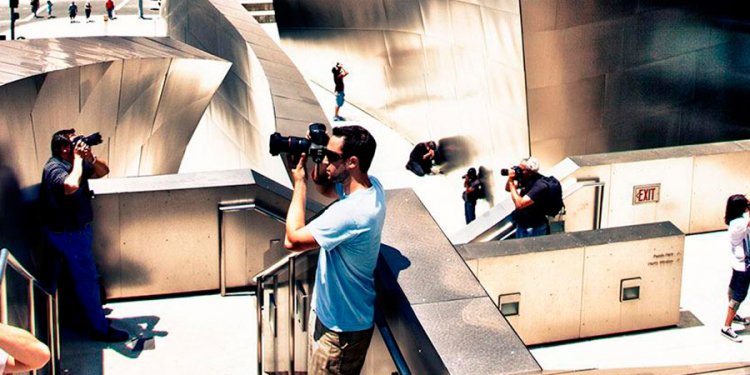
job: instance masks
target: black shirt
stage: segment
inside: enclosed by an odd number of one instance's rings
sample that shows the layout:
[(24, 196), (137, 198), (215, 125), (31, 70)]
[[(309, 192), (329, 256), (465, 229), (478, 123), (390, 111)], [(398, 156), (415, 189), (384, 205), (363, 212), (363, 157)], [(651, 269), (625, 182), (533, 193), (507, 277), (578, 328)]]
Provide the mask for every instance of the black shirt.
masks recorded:
[(528, 196), (534, 203), (522, 209), (516, 209), (513, 214), (514, 219), (518, 225), (526, 228), (533, 227), (537, 227), (548, 223), (544, 208), (546, 199), (549, 194), (547, 185), (541, 179), (541, 175), (535, 174), (524, 182), (520, 192), (520, 197)]
[(344, 85), (343, 76), (341, 76), (341, 68), (334, 67), (332, 70), (334, 83), (335, 83), (335, 92), (343, 92), (344, 90)]
[(52, 156), (44, 166), (40, 192), (40, 202), (44, 224), (54, 231), (73, 231), (82, 229), (85, 225), (91, 223), (93, 219), (93, 212), (91, 202), (92, 193), (89, 187), (88, 179), (93, 175), (93, 166), (87, 162), (83, 161), (83, 172), (79, 188), (74, 194), (64, 195), (64, 182), (72, 170), (72, 164), (64, 160)]

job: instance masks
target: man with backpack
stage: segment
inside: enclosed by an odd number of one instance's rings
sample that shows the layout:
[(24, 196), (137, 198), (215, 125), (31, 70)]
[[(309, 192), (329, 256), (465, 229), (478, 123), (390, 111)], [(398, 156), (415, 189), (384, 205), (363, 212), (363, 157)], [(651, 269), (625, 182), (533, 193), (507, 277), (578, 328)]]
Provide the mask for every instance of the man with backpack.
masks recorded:
[[(513, 218), (516, 224), (516, 238), (523, 238), (550, 234), (550, 228), (547, 216), (556, 216), (562, 208), (562, 191), (559, 181), (551, 176), (544, 176), (539, 173), (539, 162), (534, 156), (522, 160), (519, 165), (507, 170), (508, 179), (506, 185), (506, 191), (510, 192), (515, 208)], [(501, 172), (505, 174), (505, 169)]]

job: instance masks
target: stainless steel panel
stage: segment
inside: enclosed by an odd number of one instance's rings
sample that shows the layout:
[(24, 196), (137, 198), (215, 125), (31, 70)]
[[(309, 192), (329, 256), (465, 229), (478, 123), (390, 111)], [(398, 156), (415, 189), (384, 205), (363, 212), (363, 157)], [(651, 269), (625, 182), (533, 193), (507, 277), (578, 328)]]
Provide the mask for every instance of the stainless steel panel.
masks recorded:
[[(736, 21), (745, 22), (728, 8), (699, 7), (690, 1), (640, 3), (636, 1), (604, 0), (551, 1), (523, 0), (521, 4), (524, 27), (523, 39), (529, 96), (529, 126), (532, 137), (531, 151), (545, 163), (553, 163), (574, 152), (582, 154), (711, 142), (750, 138), (750, 132), (743, 128), (748, 119), (737, 106), (747, 81), (738, 64), (747, 49), (744, 33), (731, 26)], [(593, 78), (603, 81), (604, 86), (586, 95), (587, 101), (575, 101), (575, 95), (569, 88)], [(566, 121), (553, 128), (547, 119), (578, 119), (576, 126)], [(574, 137), (554, 130), (572, 127), (577, 131)]]
[(174, 173), (178, 171), (186, 147), (201, 117), (228, 70), (229, 64), (225, 62), (198, 60), (176, 59), (171, 62), (161, 94), (150, 137), (143, 146), (142, 159), (140, 164), (139, 175)]
[(29, 147), (36, 144), (34, 128), (30, 114), (36, 100), (37, 90), (32, 80), (23, 80), (0, 86), (0, 127), (0, 137), (2, 145), (2, 157), (5, 163), (13, 169), (21, 187), (29, 186), (38, 182), (41, 177), (41, 170), (43, 163), (51, 156), (49, 144), (52, 135), (40, 136), (48, 141), (43, 149)]
[(122, 61), (85, 66), (81, 70), (81, 93), (82, 97), (81, 112), (74, 124), (76, 131), (80, 134), (91, 134), (99, 131), (103, 137), (104, 143), (95, 147), (94, 151), (97, 156), (109, 162), (113, 159), (110, 153), (111, 140), (115, 137), (116, 132), (119, 95), (113, 94), (120, 92), (122, 77)]
[[(330, 67), (335, 61), (343, 60), (351, 73), (347, 80), (347, 98), (351, 103), (364, 108), (412, 142), (451, 137), (463, 137), (478, 151), (472, 157), (462, 160), (461, 164), (493, 164), (500, 160), (511, 161), (528, 154), (528, 136), (526, 123), (524, 74), (521, 50), (520, 17), (518, 5), (513, 2), (470, 2), (439, 0), (384, 2), (389, 23), (386, 27), (373, 28), (350, 24), (341, 27), (317, 18), (312, 25), (307, 19), (316, 8), (347, 6), (345, 1), (320, 1), (291, 2), (277, 1), (277, 17), (282, 41), (301, 69), (315, 82), (325, 87), (331, 86)], [(320, 56), (316, 59), (304, 58), (311, 55)]]
[[(34, 106), (30, 114), (32, 119), (36, 149), (45, 151), (43, 155), (50, 156), (50, 141), (54, 132), (71, 127), (71, 123), (78, 117), (80, 105), (79, 88), (79, 69), (68, 69), (49, 73), (44, 78), (44, 83), (39, 89), (39, 93), (34, 102)], [(46, 158), (41, 157), (42, 166)]]

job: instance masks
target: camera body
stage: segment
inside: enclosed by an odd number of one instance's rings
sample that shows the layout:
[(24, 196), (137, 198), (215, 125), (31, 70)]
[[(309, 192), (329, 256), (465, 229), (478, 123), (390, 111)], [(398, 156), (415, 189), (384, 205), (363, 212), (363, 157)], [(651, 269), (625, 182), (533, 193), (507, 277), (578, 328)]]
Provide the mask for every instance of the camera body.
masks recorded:
[(325, 156), (325, 149), (329, 139), (327, 134), (325, 125), (320, 123), (311, 123), (309, 126), (309, 133), (310, 139), (299, 137), (290, 136), (286, 137), (277, 132), (274, 133), (270, 136), (269, 145), (271, 155), (275, 156), (281, 153), (286, 153), (298, 156), (304, 152), (316, 163), (321, 163)]
[[(511, 169), (515, 172), (515, 179), (518, 180), (521, 178), (523, 170), (518, 166), (514, 166), (510, 168)], [(500, 174), (503, 176), (508, 176), (509, 174), (509, 169), (502, 169), (501, 168)]]
[(81, 135), (74, 137), (71, 141), (72, 146), (74, 147), (80, 142), (84, 142), (86, 145), (91, 146), (99, 145), (103, 142), (102, 137), (98, 131), (88, 136)]

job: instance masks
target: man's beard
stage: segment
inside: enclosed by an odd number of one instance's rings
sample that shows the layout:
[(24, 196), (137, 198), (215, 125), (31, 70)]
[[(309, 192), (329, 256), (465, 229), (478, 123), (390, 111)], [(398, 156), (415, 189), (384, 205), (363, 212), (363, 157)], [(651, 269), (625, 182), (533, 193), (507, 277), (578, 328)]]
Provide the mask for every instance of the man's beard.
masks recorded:
[(350, 174), (347, 170), (343, 170), (342, 172), (334, 176), (331, 176), (331, 181), (334, 183), (342, 183), (349, 178)]

